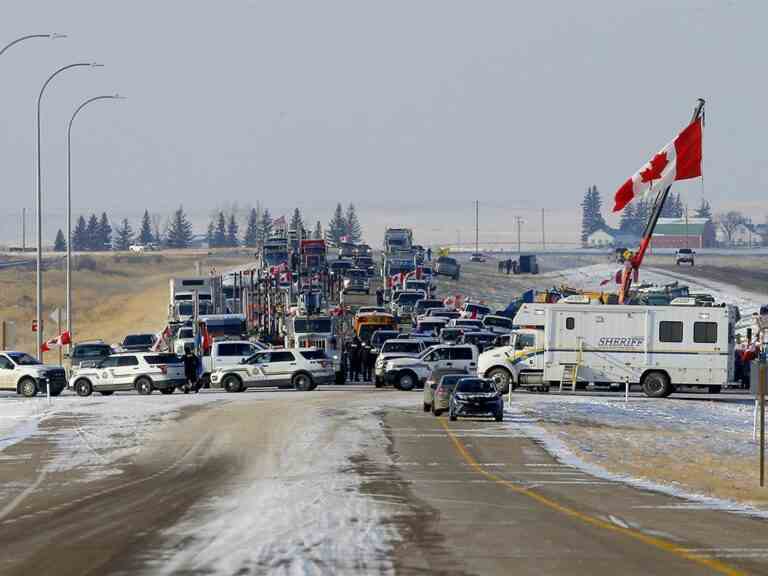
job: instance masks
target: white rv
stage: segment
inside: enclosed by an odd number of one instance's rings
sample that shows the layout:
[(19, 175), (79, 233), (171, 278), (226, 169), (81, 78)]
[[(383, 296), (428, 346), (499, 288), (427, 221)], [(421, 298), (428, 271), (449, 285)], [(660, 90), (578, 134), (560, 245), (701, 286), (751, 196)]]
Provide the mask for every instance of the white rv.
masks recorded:
[(182, 322), (190, 320), (194, 317), (194, 298), (196, 293), (198, 300), (198, 313), (202, 315), (213, 314), (213, 291), (210, 277), (206, 276), (199, 277), (170, 278), (170, 291), (169, 316), (171, 320)]
[(520, 386), (548, 389), (550, 385), (562, 383), (568, 387), (581, 383), (611, 384), (620, 383), (639, 384), (649, 397), (664, 397), (674, 392), (677, 386), (702, 386), (714, 394), (734, 382), (734, 330), (736, 311), (734, 307), (607, 305), (566, 303), (548, 304), (529, 303), (522, 306), (515, 317), (514, 324), (521, 327), (513, 333), (511, 345), (495, 348), (482, 354), (478, 362), (478, 373), (496, 381), (501, 388)]

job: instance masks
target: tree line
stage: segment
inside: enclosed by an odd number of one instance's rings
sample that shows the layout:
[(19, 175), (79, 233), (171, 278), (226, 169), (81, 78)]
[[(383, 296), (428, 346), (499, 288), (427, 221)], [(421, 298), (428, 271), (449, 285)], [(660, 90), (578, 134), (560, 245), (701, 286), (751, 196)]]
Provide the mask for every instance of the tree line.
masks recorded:
[[(287, 224), (284, 217), (274, 218), (268, 209), (250, 208), (242, 230), (234, 211), (227, 214), (222, 210), (216, 211), (212, 216), (207, 227), (206, 238), (209, 247), (213, 248), (241, 246), (255, 248), (275, 234), (285, 233), (296, 242), (301, 238), (325, 239), (337, 243), (346, 238), (353, 242), (361, 242), (362, 230), (354, 205), (350, 203), (345, 211), (339, 203), (326, 229), (317, 221), (311, 230), (306, 227), (304, 217), (297, 207)], [(145, 210), (138, 231), (134, 230), (127, 219), (122, 219), (114, 229), (106, 213), (79, 216), (72, 234), (72, 250), (77, 251), (106, 251), (110, 250), (125, 251), (133, 244), (154, 245), (172, 248), (188, 248), (194, 239), (192, 226), (181, 205), (166, 223), (165, 229), (161, 231), (158, 218), (150, 215), (149, 211)], [(66, 237), (60, 228), (54, 240), (54, 251), (66, 251)]]

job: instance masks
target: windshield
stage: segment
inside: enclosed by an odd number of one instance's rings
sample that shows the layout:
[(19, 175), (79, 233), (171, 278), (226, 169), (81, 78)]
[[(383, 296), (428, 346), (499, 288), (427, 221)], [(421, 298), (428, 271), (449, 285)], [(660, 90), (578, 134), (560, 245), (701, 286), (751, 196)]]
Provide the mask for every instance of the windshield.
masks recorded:
[(401, 341), (395, 340), (392, 340), (385, 342), (382, 348), (382, 353), (386, 352), (389, 353), (411, 353), (416, 354), (420, 352), (421, 348), (420, 343), (416, 342)]
[(374, 347), (380, 347), (387, 340), (396, 338), (400, 334), (396, 331), (388, 331), (376, 330), (371, 338), (371, 342)]
[[(178, 305), (178, 314), (182, 316), (194, 316), (194, 304), (190, 302), (185, 302)], [(212, 303), (208, 301), (198, 301), (198, 310), (200, 315), (206, 315), (212, 313), (213, 309)]]
[(337, 270), (348, 269), (352, 267), (352, 263), (347, 261), (335, 261), (330, 264), (331, 269)]
[(464, 393), (487, 393), (496, 392), (496, 387), (492, 381), (487, 380), (464, 378), (459, 381), (457, 385), (456, 391)]
[(123, 342), (123, 345), (128, 346), (132, 346), (139, 345), (143, 346), (146, 345), (148, 346), (154, 344), (154, 336), (150, 334), (141, 334), (137, 335), (132, 335), (126, 336)]
[(535, 337), (531, 334), (518, 334), (516, 338), (515, 348), (520, 350), (533, 347), (535, 344)]
[(439, 385), (444, 388), (454, 388), (460, 379), (467, 377), (463, 374), (452, 374), (448, 375), (442, 377), (440, 381)]
[(426, 286), (426, 282), (421, 280), (410, 280), (406, 281), (406, 288), (409, 289), (424, 289)]
[(367, 274), (365, 271), (357, 269), (347, 271), (347, 276), (350, 278), (360, 278), (367, 279)]
[(21, 353), (11, 352), (6, 355), (11, 358), (15, 364), (24, 366), (33, 365), (38, 365), (42, 363), (30, 355), (25, 353)]
[(493, 326), (509, 328), (513, 326), (512, 320), (507, 318), (499, 317), (486, 317), (483, 323), (487, 326)]
[(330, 333), (332, 330), (332, 320), (328, 318), (318, 318), (308, 319), (294, 319), (294, 329), (295, 333)]
[(414, 304), (420, 300), (423, 299), (423, 295), (419, 293), (402, 293), (397, 297), (396, 302), (401, 305), (410, 305)]

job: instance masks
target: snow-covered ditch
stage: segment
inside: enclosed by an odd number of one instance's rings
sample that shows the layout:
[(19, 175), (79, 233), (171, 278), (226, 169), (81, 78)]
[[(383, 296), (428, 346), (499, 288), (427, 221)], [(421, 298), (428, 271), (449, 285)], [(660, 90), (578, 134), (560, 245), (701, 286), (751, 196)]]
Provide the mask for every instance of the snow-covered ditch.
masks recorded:
[(632, 397), (627, 401), (620, 397), (516, 394), (507, 408), (509, 415), (519, 421), (508, 424), (538, 441), (558, 459), (596, 477), (623, 482), (644, 489), (649, 489), (692, 500), (702, 506), (759, 515), (768, 518), (768, 502), (757, 487), (757, 447), (752, 437), (753, 405), (751, 401), (720, 402), (685, 399), (655, 399)]

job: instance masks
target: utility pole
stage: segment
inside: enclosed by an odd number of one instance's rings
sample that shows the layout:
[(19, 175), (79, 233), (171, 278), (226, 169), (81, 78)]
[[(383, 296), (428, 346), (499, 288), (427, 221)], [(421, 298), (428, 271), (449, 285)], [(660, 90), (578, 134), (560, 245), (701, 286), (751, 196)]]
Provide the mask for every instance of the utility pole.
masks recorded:
[(479, 255), (479, 201), (476, 200), (475, 205), (476, 203), (476, 232), (475, 237), (476, 235), (475, 248), (475, 253)]
[(687, 202), (684, 206), (685, 226), (685, 228), (686, 248), (689, 248), (689, 239), (688, 218), (688, 206)]
[(545, 230), (545, 211), (543, 207), (541, 210), (541, 226), (542, 232), (541, 230), (542, 238), (542, 251), (546, 251)]
[(517, 231), (518, 255), (519, 254), (521, 253), (521, 225), (523, 221), (522, 217), (516, 215)]

